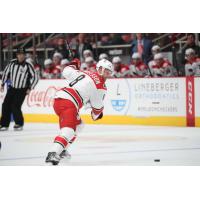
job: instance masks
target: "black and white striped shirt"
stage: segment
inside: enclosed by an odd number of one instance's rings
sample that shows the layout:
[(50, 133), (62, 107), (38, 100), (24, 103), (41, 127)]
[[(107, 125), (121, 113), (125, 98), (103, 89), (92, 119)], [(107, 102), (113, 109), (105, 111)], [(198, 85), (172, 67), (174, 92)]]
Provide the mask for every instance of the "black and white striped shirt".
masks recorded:
[(11, 86), (14, 88), (20, 89), (21, 88), (25, 88), (34, 89), (34, 88), (38, 82), (39, 79), (37, 74), (32, 64), (28, 62), (24, 61), (23, 63), (19, 63), (17, 59), (13, 59), (6, 67), (3, 73), (2, 78), (2, 85), (3, 87), (7, 80), (10, 80), (11, 82)]

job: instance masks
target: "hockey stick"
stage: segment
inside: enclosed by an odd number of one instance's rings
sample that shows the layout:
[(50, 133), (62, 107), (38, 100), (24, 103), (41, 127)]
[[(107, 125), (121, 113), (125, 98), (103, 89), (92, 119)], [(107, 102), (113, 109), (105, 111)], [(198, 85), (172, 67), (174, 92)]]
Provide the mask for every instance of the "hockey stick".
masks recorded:
[(69, 52), (69, 56), (70, 60), (73, 60), (74, 56), (74, 54), (67, 39), (65, 40), (66, 46)]

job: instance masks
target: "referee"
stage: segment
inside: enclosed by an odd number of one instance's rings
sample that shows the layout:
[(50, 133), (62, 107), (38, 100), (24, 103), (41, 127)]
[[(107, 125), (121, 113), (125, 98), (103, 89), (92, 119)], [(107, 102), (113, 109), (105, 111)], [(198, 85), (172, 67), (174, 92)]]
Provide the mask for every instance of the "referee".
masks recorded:
[(0, 131), (7, 131), (11, 120), (11, 113), (13, 114), (14, 120), (15, 121), (14, 130), (21, 130), (23, 129), (24, 121), (23, 115), (21, 109), (21, 107), (24, 101), (26, 95), (29, 94), (30, 90), (34, 89), (34, 88), (38, 82), (38, 76), (35, 70), (34, 69), (33, 65), (26, 61), (25, 53), (26, 53), (24, 48), (18, 48), (16, 56), (17, 58), (10, 61), (10, 62), (6, 67), (2, 75), (1, 92), (3, 92), (5, 83), (9, 80), (11, 85), (10, 86), (7, 91), (4, 101), (2, 105), (2, 115), (0, 121)]

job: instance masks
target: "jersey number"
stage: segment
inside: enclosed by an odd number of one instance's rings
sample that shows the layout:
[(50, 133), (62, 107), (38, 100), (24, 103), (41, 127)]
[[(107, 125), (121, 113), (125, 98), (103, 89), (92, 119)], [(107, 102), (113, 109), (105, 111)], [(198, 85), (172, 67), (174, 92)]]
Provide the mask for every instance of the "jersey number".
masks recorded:
[(83, 74), (79, 76), (75, 79), (69, 84), (70, 87), (74, 86), (76, 83), (86, 77), (85, 76), (84, 74)]

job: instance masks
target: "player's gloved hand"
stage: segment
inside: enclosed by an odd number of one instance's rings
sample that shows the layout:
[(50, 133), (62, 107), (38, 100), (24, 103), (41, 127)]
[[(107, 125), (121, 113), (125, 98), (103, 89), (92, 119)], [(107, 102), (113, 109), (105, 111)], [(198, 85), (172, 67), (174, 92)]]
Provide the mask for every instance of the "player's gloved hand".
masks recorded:
[(101, 119), (103, 117), (103, 113), (102, 111), (99, 115), (95, 115), (92, 111), (91, 113), (91, 116), (94, 121)]

